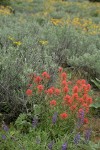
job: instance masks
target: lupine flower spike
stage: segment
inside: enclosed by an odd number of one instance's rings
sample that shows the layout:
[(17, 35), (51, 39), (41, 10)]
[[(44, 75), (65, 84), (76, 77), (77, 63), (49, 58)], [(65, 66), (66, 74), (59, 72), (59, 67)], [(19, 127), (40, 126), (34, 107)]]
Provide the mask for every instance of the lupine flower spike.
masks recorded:
[(58, 114), (59, 113), (55, 112), (52, 118), (52, 123), (55, 124), (57, 120), (57, 116)]
[(89, 140), (91, 135), (91, 129), (87, 129), (89, 130), (86, 130), (85, 135), (85, 141), (86, 143), (90, 141)]
[(48, 145), (48, 149), (51, 150), (52, 150), (54, 142), (55, 141), (51, 141)]
[(62, 146), (62, 150), (67, 150), (67, 143), (64, 143)]
[(77, 145), (79, 143), (80, 139), (80, 133), (79, 133), (75, 136), (74, 141), (75, 145)]

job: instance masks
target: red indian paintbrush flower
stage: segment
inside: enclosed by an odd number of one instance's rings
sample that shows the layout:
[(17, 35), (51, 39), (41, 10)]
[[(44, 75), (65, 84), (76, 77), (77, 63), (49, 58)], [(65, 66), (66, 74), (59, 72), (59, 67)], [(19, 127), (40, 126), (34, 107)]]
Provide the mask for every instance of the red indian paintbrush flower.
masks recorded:
[(65, 113), (60, 114), (60, 118), (63, 119), (64, 119), (68, 118), (68, 114), (64, 112)]
[(82, 79), (81, 82), (81, 84), (86, 84), (86, 80), (84, 79)]
[(58, 71), (61, 72), (63, 71), (63, 68), (61, 67), (59, 67)]
[(83, 106), (85, 108), (89, 107), (88, 106), (87, 103), (83, 103), (82, 107)]
[(66, 93), (67, 93), (69, 89), (68, 90), (68, 86), (66, 86), (63, 88), (63, 92)]
[(37, 87), (39, 92), (41, 92), (44, 88), (44, 86), (42, 85), (38, 85)]
[(90, 112), (89, 111), (89, 107), (87, 103), (83, 103), (82, 107), (83, 107), (86, 113)]
[(83, 112), (84, 111), (81, 107), (78, 111), (79, 114)]
[(83, 96), (84, 101), (87, 101), (88, 96), (89, 95), (85, 94)]
[(79, 88), (77, 87), (79, 86), (74, 86), (73, 89), (73, 93), (78, 93)]
[(78, 100), (78, 97), (79, 99), (78, 93), (74, 93), (72, 96), (72, 98)]
[(38, 85), (42, 80), (43, 79), (39, 76), (37, 76), (34, 80)]
[(81, 80), (77, 80), (77, 85), (80, 86), (81, 84)]
[(33, 95), (32, 94), (32, 90), (31, 89), (27, 89), (26, 91), (26, 95), (29, 96)]
[(50, 100), (50, 105), (52, 106), (56, 106), (57, 103), (56, 100), (52, 100), (51, 102)]
[(84, 118), (84, 124), (88, 124), (89, 122), (88, 118)]
[(67, 84), (66, 80), (63, 80), (61, 84), (63, 86), (67, 86)]
[(53, 93), (55, 91), (55, 87), (53, 86), (49, 88), (53, 90)]
[(74, 100), (70, 99), (67, 101), (67, 103), (69, 106), (72, 105), (73, 101)]
[(47, 90), (47, 94), (52, 95), (54, 92), (52, 88), (51, 88)]
[(80, 98), (78, 99), (79, 103), (83, 104), (84, 103), (84, 99), (82, 98)]
[(62, 80), (66, 80), (67, 76), (66, 72), (63, 72), (61, 75)]
[(76, 103), (74, 106), (73, 104), (70, 108), (71, 112), (72, 111), (76, 110), (77, 106)]
[(87, 90), (89, 91), (91, 89), (91, 85), (89, 84), (87, 84)]
[(42, 75), (44, 78), (49, 79), (50, 79), (50, 75), (46, 72), (43, 72)]
[(89, 91), (86, 84), (84, 84), (82, 85), (84, 94), (87, 94)]
[(56, 88), (54, 92), (56, 94), (54, 95), (59, 95), (61, 92), (61, 90), (57, 88)]
[(63, 99), (65, 100), (63, 101), (67, 101), (71, 99), (71, 96), (70, 95), (66, 95)]
[(90, 97), (87, 98), (87, 103), (88, 105), (92, 104), (92, 98)]

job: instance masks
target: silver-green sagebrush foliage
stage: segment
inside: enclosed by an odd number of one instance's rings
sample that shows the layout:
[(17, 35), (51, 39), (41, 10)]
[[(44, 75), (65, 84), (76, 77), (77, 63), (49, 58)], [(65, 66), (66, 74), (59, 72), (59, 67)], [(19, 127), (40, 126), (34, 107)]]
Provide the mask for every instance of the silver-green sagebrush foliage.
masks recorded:
[[(14, 16), (13, 18), (9, 16), (9, 17), (2, 18), (4, 17), (0, 17), (5, 20), (5, 24), (1, 27), (1, 33), (0, 31), (1, 37), (0, 42), (1, 46), (0, 49), (1, 53), (0, 58), (1, 62), (0, 63), (0, 68), (1, 73), (0, 75), (1, 79), (0, 83), (1, 95), (1, 111), (6, 111), (7, 114), (9, 111), (14, 112), (20, 111), (21, 108), (24, 102), (25, 97), (23, 93), (25, 91), (21, 90), (24, 89), (25, 83), (25, 76), (33, 71), (34, 67), (36, 72), (41, 70), (42, 69), (47, 70), (50, 68), (51, 72), (56, 65), (53, 59), (44, 45), (41, 45), (40, 40), (46, 40), (43, 36), (43, 38), (39, 36), (42, 32), (42, 27), (37, 23), (39, 22), (33, 21), (30, 17), (27, 23), (25, 19), (26, 24), (23, 28), (20, 21), (19, 23)], [(1, 24), (3, 24), (3, 20), (2, 19)], [(12, 22), (16, 22), (16, 26), (15, 28), (15, 23)], [(8, 30), (8, 28), (11, 29), (12, 27), (12, 30)], [(6, 25), (7, 21), (8, 23), (7, 27)]]

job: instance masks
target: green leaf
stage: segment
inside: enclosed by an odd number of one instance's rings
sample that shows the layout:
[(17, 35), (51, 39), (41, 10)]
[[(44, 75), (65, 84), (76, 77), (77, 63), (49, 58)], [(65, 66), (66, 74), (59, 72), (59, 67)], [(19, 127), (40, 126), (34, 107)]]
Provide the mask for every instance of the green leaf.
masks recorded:
[(95, 103), (90, 105), (91, 106), (89, 107), (100, 108), (100, 103), (98, 102)]
[(91, 80), (99, 90), (100, 88), (100, 81), (97, 77), (95, 80), (91, 79)]

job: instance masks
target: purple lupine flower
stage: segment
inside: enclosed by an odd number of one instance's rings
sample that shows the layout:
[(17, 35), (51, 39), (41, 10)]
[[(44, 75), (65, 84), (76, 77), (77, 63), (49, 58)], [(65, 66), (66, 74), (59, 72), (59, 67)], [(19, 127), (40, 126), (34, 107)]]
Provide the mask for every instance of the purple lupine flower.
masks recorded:
[(32, 125), (35, 129), (38, 123), (38, 118), (34, 117), (32, 123)]
[(74, 143), (77, 145), (79, 143), (80, 139), (80, 133), (76, 134), (76, 135), (74, 139)]
[(51, 150), (52, 150), (54, 142), (55, 141), (51, 141), (48, 145), (48, 149)]
[(64, 143), (62, 146), (62, 150), (67, 150), (67, 143)]
[(4, 135), (2, 135), (2, 139), (5, 140), (6, 138), (6, 136)]
[(84, 121), (84, 110), (83, 110), (79, 112), (79, 117), (77, 125), (77, 126), (79, 129), (82, 124), (83, 126)]
[(55, 124), (57, 120), (57, 116), (58, 114), (59, 113), (55, 112), (52, 118), (52, 123)]
[(86, 130), (85, 135), (85, 141), (88, 142), (90, 138), (91, 134), (91, 129), (87, 129), (89, 130)]

